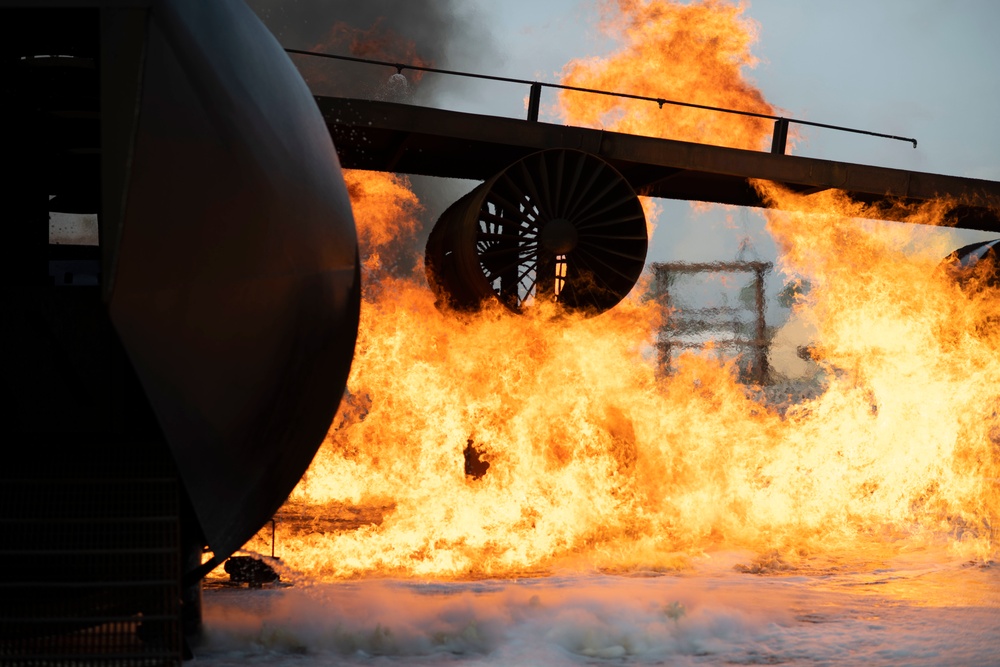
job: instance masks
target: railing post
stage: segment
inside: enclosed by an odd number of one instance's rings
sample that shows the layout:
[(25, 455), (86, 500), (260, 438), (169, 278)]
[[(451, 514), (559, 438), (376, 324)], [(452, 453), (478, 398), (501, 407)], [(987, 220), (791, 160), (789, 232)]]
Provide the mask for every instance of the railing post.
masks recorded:
[(772, 154), (783, 154), (785, 153), (789, 120), (784, 118), (778, 118), (775, 122), (771, 151)]
[(539, 113), (540, 103), (540, 98), (542, 85), (538, 82), (531, 83), (529, 98), (527, 116), (527, 120), (533, 122), (537, 122)]

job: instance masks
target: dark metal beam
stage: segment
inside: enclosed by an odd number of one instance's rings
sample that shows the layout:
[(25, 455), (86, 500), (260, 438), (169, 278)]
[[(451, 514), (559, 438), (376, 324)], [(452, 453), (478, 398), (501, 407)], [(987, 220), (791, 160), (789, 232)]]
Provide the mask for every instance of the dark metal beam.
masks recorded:
[(758, 207), (767, 206), (750, 181), (757, 178), (783, 184), (794, 191), (808, 193), (829, 189), (840, 189), (856, 201), (874, 205), (870, 214), (881, 219), (893, 219), (892, 202), (918, 203), (946, 197), (956, 202), (946, 222), (957, 227), (1000, 232), (1000, 186), (998, 182), (700, 144), (515, 119), (451, 111), (394, 103), (318, 96), (317, 101), (333, 138), (343, 167), (350, 168), (483, 180), (532, 152), (549, 148), (576, 148), (599, 156), (620, 170), (640, 195)]

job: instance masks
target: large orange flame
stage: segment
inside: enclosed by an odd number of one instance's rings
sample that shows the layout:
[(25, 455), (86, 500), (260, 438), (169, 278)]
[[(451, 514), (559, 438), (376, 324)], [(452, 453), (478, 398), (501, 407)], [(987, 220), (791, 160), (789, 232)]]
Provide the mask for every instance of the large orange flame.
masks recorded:
[[(638, 0), (604, 0), (602, 28), (622, 41), (621, 49), (607, 56), (573, 60), (564, 69), (563, 85), (625, 93), (765, 115), (776, 115), (776, 110), (743, 75), (758, 62), (749, 49), (756, 40), (757, 24), (743, 16), (745, 4), (736, 5), (720, 0), (687, 3)], [(568, 123), (609, 129), (621, 132), (757, 150), (763, 148), (773, 129), (773, 120), (668, 104), (661, 107), (648, 101), (562, 90), (560, 97), (561, 115)]]
[[(659, 374), (651, 342), (662, 314), (656, 302), (634, 295), (600, 318), (552, 318), (543, 306), (528, 316), (512, 316), (499, 306), (463, 317), (439, 311), (419, 269), (410, 275), (388, 270), (384, 258), (416, 251), (417, 203), (400, 176), (349, 172), (348, 181), (363, 243), (366, 277), (359, 339), (346, 399), (320, 453), (279, 516), (279, 548), (286, 562), (318, 579), (374, 575), (456, 577), (514, 575), (558, 568), (670, 569), (714, 550), (750, 550), (763, 555), (750, 569), (828, 565), (827, 558), (875, 561), (904, 550), (943, 546), (966, 558), (996, 559), (1000, 488), (1000, 294), (989, 285), (959, 285), (939, 266), (948, 249), (922, 226), (858, 221), (863, 211), (833, 191), (802, 198), (764, 182), (756, 185), (776, 206), (797, 211), (767, 215), (787, 272), (808, 278), (815, 288), (795, 306), (818, 324), (814, 351), (822, 370), (819, 396), (780, 411), (764, 397), (775, 390), (737, 383), (735, 366), (704, 356), (684, 354), (670, 377)], [(657, 93), (739, 108), (772, 109), (739, 75), (755, 33), (738, 6), (714, 0), (687, 4), (620, 0), (613, 18), (622, 28), (627, 47), (612, 59), (571, 64), (566, 77), (577, 84), (621, 88), (623, 71), (658, 85)], [(676, 110), (668, 114), (622, 106), (615, 128), (758, 149), (769, 127), (740, 117)], [(597, 122), (619, 109), (602, 98), (566, 95), (566, 118)], [(945, 205), (911, 211), (913, 222), (937, 224)], [(264, 550), (269, 540), (263, 537), (248, 547)]]

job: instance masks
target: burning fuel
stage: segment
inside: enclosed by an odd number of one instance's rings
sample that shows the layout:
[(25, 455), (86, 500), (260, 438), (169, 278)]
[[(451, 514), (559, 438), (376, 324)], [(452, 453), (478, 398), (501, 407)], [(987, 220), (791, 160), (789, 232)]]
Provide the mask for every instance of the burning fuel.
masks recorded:
[[(757, 62), (750, 49), (757, 39), (757, 24), (743, 15), (744, 5), (714, 0), (684, 4), (677, 2), (645, 2), (641, 0), (603, 1), (601, 28), (621, 43), (620, 49), (605, 57), (573, 60), (565, 66), (563, 84), (602, 90), (618, 90), (691, 103), (767, 115), (779, 112), (745, 77), (742, 70), (756, 66)], [(660, 108), (647, 102), (562, 91), (557, 112), (569, 124), (606, 128), (621, 132), (755, 150), (759, 150), (770, 140), (773, 122), (768, 119), (727, 114), (708, 114), (696, 108), (666, 105)]]
[[(862, 210), (832, 192), (798, 196), (765, 182), (755, 186), (778, 207), (796, 212), (767, 212), (768, 230), (780, 246), (779, 270), (813, 285), (793, 308), (813, 329), (809, 398), (779, 411), (774, 387), (745, 387), (733, 363), (697, 354), (680, 355), (670, 376), (659, 373), (652, 338), (665, 314), (641, 282), (620, 305), (595, 318), (555, 313), (546, 302), (518, 317), (496, 302), (473, 314), (438, 309), (418, 258), (419, 204), (402, 176), (355, 172), (346, 174), (362, 241), (365, 283), (357, 352), (344, 403), (324, 445), (283, 511), (314, 519), (282, 525), (281, 549), (286, 562), (317, 580), (372, 576), (476, 578), (595, 568), (616, 572), (674, 570), (720, 550), (761, 553), (746, 571), (824, 567), (834, 560), (873, 563), (916, 549), (947, 549), (957, 557), (986, 563), (1000, 555), (1000, 292), (986, 280), (957, 281), (940, 263), (952, 250), (927, 230), (941, 223), (950, 201), (907, 212), (912, 224), (861, 222)], [(622, 0), (606, 4), (606, 23), (625, 37), (622, 50), (604, 59), (575, 61), (567, 67), (565, 83), (594, 88), (615, 88), (770, 114), (776, 111), (740, 73), (755, 62), (749, 52), (756, 30), (738, 6), (712, 0), (687, 4)], [(770, 137), (771, 121), (681, 108), (658, 110), (601, 97), (564, 94), (558, 112), (567, 123), (759, 150)], [(353, 530), (330, 529), (323, 519), (342, 515), (365, 507)]]
[[(290, 501), (290, 506), (318, 517), (360, 504), (382, 508), (377, 520), (354, 531), (283, 533), (282, 546), (288, 560), (318, 578), (370, 575), (469, 577), (511, 575), (569, 567), (665, 570), (684, 566), (694, 556), (722, 548), (780, 553), (784, 562), (820, 567), (831, 554), (871, 561), (922, 546), (949, 547), (964, 558), (995, 559), (1000, 469), (998, 403), (1000, 368), (996, 323), (1000, 310), (995, 288), (962, 288), (938, 266), (947, 252), (913, 226), (861, 224), (851, 209), (831, 195), (810, 198), (811, 212), (769, 214), (769, 228), (783, 246), (785, 271), (808, 277), (814, 288), (796, 307), (817, 323), (816, 356), (826, 391), (781, 415), (737, 381), (733, 366), (694, 354), (679, 358), (675, 374), (660, 378), (649, 345), (662, 313), (639, 293), (598, 318), (552, 317), (542, 308), (527, 316), (512, 316), (499, 304), (475, 315), (441, 312), (420, 276), (368, 280), (357, 355), (343, 409), (325, 445)], [(350, 174), (367, 185), (352, 190), (361, 227), (415, 229), (400, 210), (405, 179), (377, 174)], [(371, 277), (398, 246), (375, 243), (364, 261)], [(765, 184), (759, 184), (772, 198), (791, 196)], [(933, 223), (936, 210), (913, 212)]]

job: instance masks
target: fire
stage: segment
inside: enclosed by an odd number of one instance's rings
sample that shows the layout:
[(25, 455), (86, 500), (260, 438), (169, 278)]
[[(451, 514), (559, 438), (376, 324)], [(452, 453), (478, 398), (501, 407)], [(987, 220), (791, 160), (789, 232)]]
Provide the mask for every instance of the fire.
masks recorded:
[[(623, 42), (619, 51), (605, 57), (573, 60), (564, 69), (563, 84), (585, 88), (612, 91), (773, 116), (778, 112), (745, 77), (743, 70), (753, 68), (758, 62), (749, 49), (757, 39), (756, 23), (742, 15), (746, 5), (716, 0), (689, 3), (637, 0), (604, 0), (601, 29)], [(562, 118), (571, 124), (598, 127), (632, 134), (758, 150), (770, 139), (774, 121), (751, 116), (715, 112), (667, 104), (660, 108), (652, 102), (562, 90), (559, 101)]]
[[(419, 205), (402, 176), (353, 172), (346, 175), (361, 236), (365, 278), (359, 340), (347, 394), (325, 444), (279, 516), (279, 549), (286, 562), (316, 578), (376, 576), (462, 577), (513, 576), (566, 568), (661, 571), (685, 566), (698, 557), (724, 550), (763, 554), (749, 571), (825, 566), (840, 557), (870, 563), (907, 550), (946, 547), (962, 558), (995, 559), (1000, 504), (1000, 293), (985, 285), (960, 285), (939, 265), (950, 250), (922, 226), (858, 221), (862, 211), (833, 192), (797, 197), (764, 182), (756, 185), (769, 199), (796, 213), (767, 212), (785, 272), (808, 278), (814, 289), (796, 305), (818, 326), (815, 352), (825, 383), (820, 395), (780, 412), (762, 397), (768, 390), (740, 385), (734, 365), (696, 354), (681, 356), (672, 375), (659, 374), (651, 341), (663, 313), (638, 290), (618, 307), (594, 319), (554, 317), (544, 306), (518, 317), (497, 305), (472, 316), (437, 310), (416, 256)], [(610, 59), (571, 63), (567, 83), (637, 91), (644, 80), (658, 95), (770, 113), (771, 107), (738, 73), (749, 63), (754, 26), (740, 16), (744, 7), (713, 0), (688, 4), (620, 0), (605, 20), (621, 29), (627, 46)], [(600, 123), (613, 114), (615, 129), (758, 149), (771, 127), (753, 119), (682, 109), (635, 107), (595, 96), (564, 95), (565, 118)], [(937, 225), (947, 203), (910, 212), (914, 221)], [(490, 463), (484, 475), (468, 468), (479, 462)], [(268, 536), (248, 546), (263, 552)]]
[[(769, 229), (781, 245), (787, 270), (811, 277), (816, 298), (807, 304), (818, 326), (822, 362), (832, 379), (827, 393), (796, 416), (797, 440), (804, 439), (812, 428), (837, 455), (815, 460), (808, 468), (825, 475), (826, 501), (840, 502), (861, 525), (906, 526), (909, 531), (947, 532), (970, 553), (985, 560), (997, 555), (996, 527), (1000, 504), (1000, 331), (1000, 294), (995, 286), (973, 282), (960, 285), (940, 260), (950, 251), (919, 227), (886, 223), (876, 225), (856, 220), (863, 210), (834, 191), (806, 197), (795, 196), (763, 182), (757, 186), (784, 209), (798, 208), (797, 214), (769, 211)], [(945, 201), (911, 212), (911, 222), (937, 224), (949, 206)], [(830, 498), (833, 488), (841, 497)]]
[(349, 196), (356, 205), (364, 206), (363, 202), (379, 202), (378, 210), (372, 212), (364, 211), (355, 217), (359, 247), (369, 250), (363, 258), (368, 285), (378, 284), (382, 276), (406, 259), (412, 248), (405, 248), (393, 241), (397, 239), (412, 241), (420, 225), (418, 217), (422, 207), (407, 180), (394, 175), (345, 170), (344, 177)]

